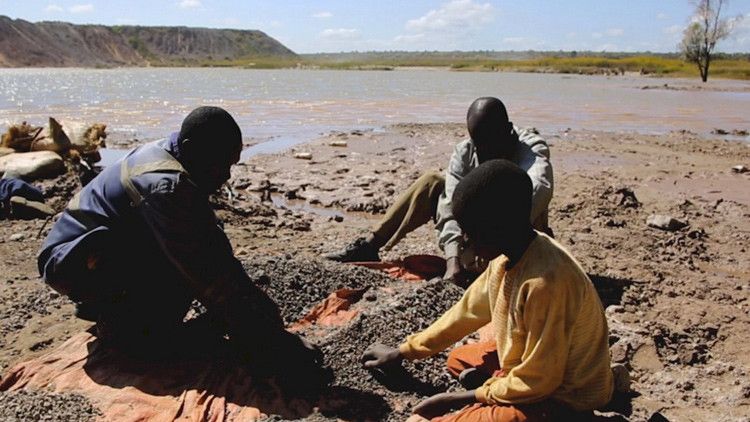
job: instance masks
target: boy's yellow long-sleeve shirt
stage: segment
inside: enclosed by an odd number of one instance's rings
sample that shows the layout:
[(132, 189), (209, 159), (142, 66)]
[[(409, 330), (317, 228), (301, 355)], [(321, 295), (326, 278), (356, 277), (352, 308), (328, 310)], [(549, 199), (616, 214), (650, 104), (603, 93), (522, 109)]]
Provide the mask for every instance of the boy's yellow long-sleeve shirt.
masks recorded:
[(410, 336), (399, 348), (406, 359), (420, 359), (436, 354), (490, 322), (496, 335), (498, 357), (506, 375), (489, 379), (476, 392), (477, 401), (489, 404), (508, 404), (536, 402), (548, 398), (555, 399), (577, 410), (589, 410), (603, 406), (610, 400), (613, 389), (613, 377), (611, 372), (607, 325), (602, 305), (594, 286), (577, 261), (559, 244), (544, 234), (539, 233), (516, 265), (507, 270), (508, 259), (504, 255), (494, 259), (483, 274), (478, 277), (464, 294), (463, 298), (423, 332)]

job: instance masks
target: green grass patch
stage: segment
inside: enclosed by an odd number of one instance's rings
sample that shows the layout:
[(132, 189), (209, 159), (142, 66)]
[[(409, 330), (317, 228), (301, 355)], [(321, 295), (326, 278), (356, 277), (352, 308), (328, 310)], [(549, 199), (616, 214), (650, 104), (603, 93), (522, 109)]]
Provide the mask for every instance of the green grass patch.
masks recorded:
[[(626, 55), (590, 56), (580, 55), (573, 57), (568, 53), (535, 57), (527, 59), (494, 59), (481, 54), (457, 53), (453, 54), (433, 52), (397, 53), (323, 54), (281, 57), (250, 57), (239, 59), (208, 59), (189, 62), (161, 63), (166, 66), (177, 66), (230, 67), (253, 69), (269, 69), (292, 68), (346, 70), (392, 70), (399, 67), (439, 67), (459, 71), (492, 71), (602, 75), (611, 75), (631, 72), (657, 76), (692, 77), (699, 78), (699, 73), (696, 66), (678, 58), (674, 55)], [(719, 58), (712, 62), (708, 78), (722, 78), (750, 80), (750, 59), (744, 55), (735, 57)]]

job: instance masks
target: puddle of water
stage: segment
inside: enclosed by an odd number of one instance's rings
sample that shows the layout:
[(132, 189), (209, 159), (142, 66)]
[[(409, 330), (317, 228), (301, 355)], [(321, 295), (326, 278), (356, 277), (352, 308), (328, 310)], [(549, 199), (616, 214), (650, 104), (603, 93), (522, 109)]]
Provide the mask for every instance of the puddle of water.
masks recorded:
[[(293, 146), (301, 144), (309, 141), (309, 139), (301, 138), (289, 138), (284, 137), (260, 143), (243, 149), (241, 156), (241, 161), (245, 161), (256, 155), (277, 153)], [(130, 149), (112, 149), (104, 148), (100, 150), (101, 160), (96, 164), (101, 167), (106, 167), (115, 163), (127, 154)]]
[[(288, 136), (278, 136), (266, 141), (244, 148), (241, 154), (240, 160), (245, 161), (257, 155), (278, 153), (298, 145), (310, 142), (322, 134), (318, 134), (311, 136), (294, 135)], [(96, 164), (104, 168), (115, 163), (127, 153), (130, 149), (112, 149), (105, 148), (100, 149), (101, 161)], [(356, 126), (354, 127), (331, 127), (326, 133), (334, 131), (350, 131), (354, 130), (380, 132), (384, 132), (385, 128), (378, 128), (367, 126)]]
[(273, 203), (277, 208), (288, 209), (294, 211), (299, 211), (311, 214), (313, 214), (325, 217), (334, 218), (338, 217), (343, 218), (345, 217), (344, 213), (332, 209), (314, 206), (303, 200), (291, 200), (287, 199), (281, 195), (272, 195), (271, 199)]

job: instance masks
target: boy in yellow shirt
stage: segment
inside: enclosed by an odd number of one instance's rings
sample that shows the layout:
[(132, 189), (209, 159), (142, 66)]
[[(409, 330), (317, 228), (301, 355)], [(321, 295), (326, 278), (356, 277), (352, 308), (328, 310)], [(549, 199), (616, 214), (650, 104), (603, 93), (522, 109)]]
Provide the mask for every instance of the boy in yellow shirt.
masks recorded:
[(493, 344), (475, 344), (458, 347), (451, 352), (448, 359), (449, 370), (471, 391), (442, 393), (425, 400), (415, 407), (414, 414), (435, 421), (468, 421), (580, 420), (609, 401), (614, 390), (608, 343), (608, 330), (603, 308), (594, 286), (575, 259), (557, 242), (532, 228), (528, 217), (531, 205), (532, 185), (528, 175), (508, 160), (493, 160), (482, 164), (466, 176), (458, 185), (453, 197), (453, 211), (463, 231), (475, 245), (478, 255), (491, 261), (486, 271), (473, 282), (461, 300), (424, 331), (410, 336), (397, 349), (376, 343), (363, 354), (365, 368), (386, 368), (406, 359), (421, 359), (437, 354), (489, 322), (495, 337)]

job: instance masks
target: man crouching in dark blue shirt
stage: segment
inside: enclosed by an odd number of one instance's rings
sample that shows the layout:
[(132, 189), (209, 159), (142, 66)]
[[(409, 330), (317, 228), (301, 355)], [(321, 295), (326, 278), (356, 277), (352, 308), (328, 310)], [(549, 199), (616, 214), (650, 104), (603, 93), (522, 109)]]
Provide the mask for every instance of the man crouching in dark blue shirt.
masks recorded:
[(312, 380), (318, 375), (325, 377), (320, 369), (322, 357), (319, 351), (302, 338), (287, 332), (275, 302), (253, 284), (234, 255), (230, 244), (207, 199), (229, 179), (231, 166), (239, 161), (242, 144), (241, 130), (228, 112), (218, 107), (199, 107), (186, 117), (179, 132), (164, 140), (146, 144), (131, 151), (119, 162), (108, 167), (74, 197), (47, 237), (38, 257), (39, 272), (50, 286), (77, 303), (77, 316), (96, 322), (97, 335), (104, 344), (140, 357), (165, 356), (180, 345), (180, 335), (187, 325), (183, 321), (194, 298), (208, 309), (206, 317), (218, 338), (227, 337), (255, 367)]

